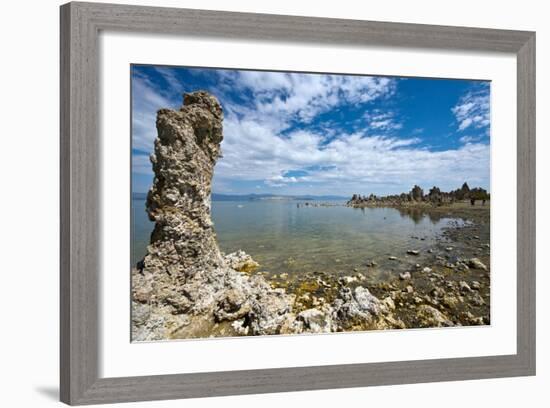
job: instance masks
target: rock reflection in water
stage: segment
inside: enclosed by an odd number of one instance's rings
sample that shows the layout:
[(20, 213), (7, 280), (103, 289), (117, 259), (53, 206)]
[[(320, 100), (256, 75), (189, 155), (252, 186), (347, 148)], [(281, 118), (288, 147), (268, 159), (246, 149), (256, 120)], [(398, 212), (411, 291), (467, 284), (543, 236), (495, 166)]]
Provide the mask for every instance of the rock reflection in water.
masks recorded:
[(441, 219), (445, 218), (445, 214), (438, 212), (430, 211), (429, 209), (421, 208), (395, 208), (399, 212), (402, 217), (407, 217), (411, 219), (416, 224), (420, 223), (424, 218), (428, 218), (432, 224), (436, 224), (441, 221)]

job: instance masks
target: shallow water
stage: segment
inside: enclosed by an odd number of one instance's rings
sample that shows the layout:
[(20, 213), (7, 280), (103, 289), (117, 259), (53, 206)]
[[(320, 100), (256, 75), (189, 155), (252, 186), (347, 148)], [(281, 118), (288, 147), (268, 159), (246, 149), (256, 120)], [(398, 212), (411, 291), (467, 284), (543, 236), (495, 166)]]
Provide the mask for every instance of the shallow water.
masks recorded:
[[(261, 266), (260, 270), (275, 274), (283, 273), (296, 274), (308, 272), (322, 272), (346, 275), (353, 273), (354, 268), (366, 274), (365, 262), (372, 259), (379, 264), (380, 268), (368, 269), (369, 279), (378, 280), (387, 278), (389, 274), (404, 270), (422, 258), (405, 254), (407, 250), (414, 249), (423, 252), (434, 246), (444, 227), (449, 226), (453, 220), (438, 215), (417, 211), (401, 211), (391, 208), (374, 208), (356, 209), (343, 206), (343, 202), (325, 202), (332, 206), (304, 206), (305, 202), (290, 200), (260, 200), (235, 202), (217, 201), (212, 202), (212, 216), (221, 250), (227, 253), (241, 249), (250, 254)], [(144, 200), (133, 200), (133, 242), (132, 261), (134, 265), (143, 257), (153, 225), (146, 216)], [(388, 256), (397, 256), (399, 261), (388, 260)]]

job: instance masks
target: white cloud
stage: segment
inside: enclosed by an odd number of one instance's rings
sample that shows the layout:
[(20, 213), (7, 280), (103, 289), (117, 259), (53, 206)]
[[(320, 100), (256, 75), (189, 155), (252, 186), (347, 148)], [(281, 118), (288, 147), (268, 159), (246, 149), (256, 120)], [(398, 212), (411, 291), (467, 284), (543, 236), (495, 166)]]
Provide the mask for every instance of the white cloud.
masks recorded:
[(239, 86), (251, 89), (258, 93), (273, 91), (290, 90), (293, 85), (289, 74), (283, 73), (263, 71), (231, 71), (220, 71), (220, 75), (228, 81), (234, 84), (237, 83)]
[[(432, 151), (418, 146), (420, 139), (377, 136), (369, 136), (364, 132), (344, 134), (328, 143), (322, 135), (301, 130), (284, 137), (256, 122), (238, 121), (233, 118), (225, 122), (225, 137), (222, 147), (224, 156), (217, 165), (215, 172), (217, 178), (242, 181), (263, 180), (269, 187), (284, 188), (289, 192), (299, 193), (312, 192), (311, 184), (317, 194), (347, 194), (354, 192), (396, 193), (409, 190), (415, 183), (427, 188), (435, 184), (445, 189), (454, 189), (465, 181), (475, 185), (488, 183), (489, 171), (489, 145), (470, 143), (457, 149), (442, 151)], [(285, 177), (287, 171), (308, 169), (306, 177)]]
[(174, 89), (179, 91), (183, 91), (184, 87), (178, 78), (173, 68), (159, 66), (154, 68), (155, 71), (160, 74), (167, 83), (171, 89)]
[(376, 109), (372, 111), (367, 111), (364, 116), (366, 123), (367, 128), (377, 132), (390, 132), (399, 130), (404, 126), (401, 122), (397, 120), (395, 112), (389, 111), (383, 111), (379, 109)]
[(299, 181), (304, 181), (304, 178), (297, 178), (292, 176), (290, 177), (286, 177), (282, 175), (277, 175), (269, 178), (264, 181), (264, 183), (271, 187), (282, 187), (288, 184), (296, 183)]
[(311, 74), (239, 71), (227, 71), (222, 74), (222, 80), (231, 82), (231, 87), (251, 93), (252, 106), (241, 106), (230, 103), (225, 104), (229, 109), (229, 113), (235, 113), (253, 120), (268, 124), (273, 130), (282, 131), (290, 127), (292, 122), (310, 123), (318, 115), (328, 111), (338, 105), (347, 104), (367, 103), (379, 98), (390, 96), (395, 91), (396, 80), (384, 77), (351, 76)]
[[(175, 108), (178, 104), (161, 93), (157, 89), (147, 78), (139, 75), (133, 75), (132, 80), (132, 148), (139, 150), (152, 153), (153, 149), (153, 142), (156, 137), (156, 113), (159, 108)], [(150, 173), (150, 168), (145, 174)]]
[(489, 87), (480, 89), (481, 90), (470, 91), (460, 98), (459, 102), (451, 109), (458, 123), (458, 127), (459, 131), (463, 131), (466, 129), (471, 127), (479, 129), (488, 127), (490, 123), (490, 94)]
[(460, 142), (465, 144), (469, 143), (473, 143), (478, 142), (482, 139), (482, 136), (478, 135), (476, 136), (466, 135), (459, 138), (459, 140)]

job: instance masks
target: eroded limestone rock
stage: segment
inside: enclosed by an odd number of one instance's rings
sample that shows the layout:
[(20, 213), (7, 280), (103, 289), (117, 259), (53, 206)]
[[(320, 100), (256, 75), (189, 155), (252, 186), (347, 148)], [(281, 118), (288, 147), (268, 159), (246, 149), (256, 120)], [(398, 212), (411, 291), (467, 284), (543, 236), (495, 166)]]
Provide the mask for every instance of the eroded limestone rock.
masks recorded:
[(387, 317), (391, 317), (391, 304), (388, 302), (383, 302), (370, 293), (368, 289), (360, 286), (352, 290), (346, 287), (342, 288), (338, 299), (334, 302), (333, 309), (333, 318), (337, 331), (350, 330), (361, 330), (384, 329), (392, 328), (392, 324), (389, 325)]

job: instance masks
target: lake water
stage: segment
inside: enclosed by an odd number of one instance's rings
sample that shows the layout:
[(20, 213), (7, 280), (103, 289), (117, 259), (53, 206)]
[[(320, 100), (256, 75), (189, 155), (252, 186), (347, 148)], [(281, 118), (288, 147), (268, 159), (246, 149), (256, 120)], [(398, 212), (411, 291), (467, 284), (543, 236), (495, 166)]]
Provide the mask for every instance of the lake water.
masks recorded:
[[(388, 260), (388, 256), (395, 256), (410, 263), (416, 262), (419, 258), (405, 255), (407, 250), (412, 249), (424, 251), (434, 246), (438, 237), (451, 220), (437, 215), (417, 211), (405, 212), (390, 208), (374, 208), (356, 209), (343, 206), (343, 202), (326, 202), (332, 206), (304, 206), (305, 202), (292, 200), (259, 200), (255, 201), (213, 201), (212, 206), (212, 216), (221, 250), (227, 253), (241, 249), (250, 254), (261, 266), (260, 270), (275, 274), (285, 272), (290, 274), (314, 271), (349, 275), (355, 267), (364, 273), (366, 260), (375, 260), (381, 267), (376, 269), (386, 274), (407, 269), (408, 263)], [(133, 240), (132, 263), (136, 263), (144, 256), (153, 225), (147, 218), (144, 201), (134, 199), (133, 204)]]

